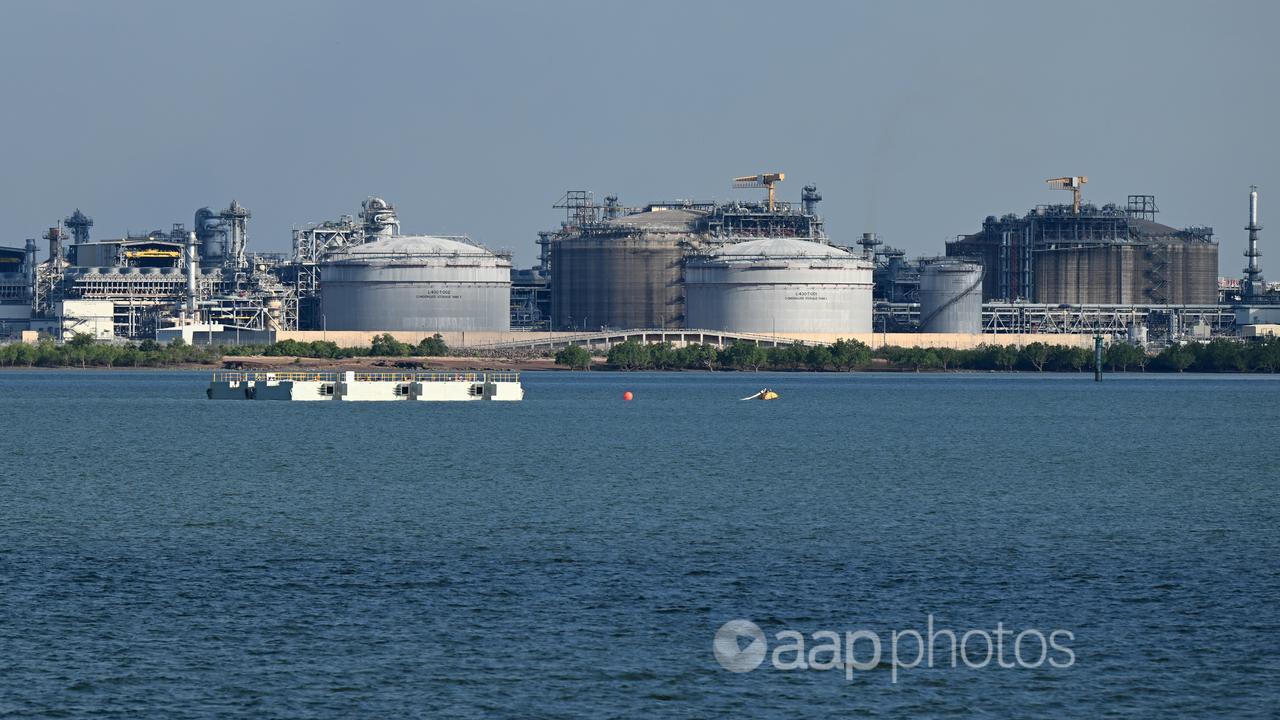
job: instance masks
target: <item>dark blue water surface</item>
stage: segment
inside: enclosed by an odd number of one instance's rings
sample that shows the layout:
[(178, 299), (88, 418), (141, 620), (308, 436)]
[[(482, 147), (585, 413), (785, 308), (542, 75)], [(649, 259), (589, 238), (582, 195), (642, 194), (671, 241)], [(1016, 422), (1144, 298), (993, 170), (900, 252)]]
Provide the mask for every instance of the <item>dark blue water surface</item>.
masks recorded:
[[(1280, 380), (1262, 377), (1117, 376), (1095, 385), (1089, 376), (526, 373), (523, 404), (207, 402), (205, 373), (0, 372), (0, 420), (5, 444), (0, 491), (0, 715), (63, 717), (476, 717), (1274, 717), (1280, 705)], [(870, 631), (888, 640), (892, 631), (924, 630), (931, 613), (935, 628), (1070, 631), (1071, 667), (951, 667), (944, 635), (932, 669), (792, 670), (725, 671), (711, 653), (720, 624), (739, 617), (757, 622), (774, 650), (779, 632)], [(781, 391), (780, 402), (737, 402), (764, 384)], [(868, 639), (853, 655), (865, 667), (873, 649)]]

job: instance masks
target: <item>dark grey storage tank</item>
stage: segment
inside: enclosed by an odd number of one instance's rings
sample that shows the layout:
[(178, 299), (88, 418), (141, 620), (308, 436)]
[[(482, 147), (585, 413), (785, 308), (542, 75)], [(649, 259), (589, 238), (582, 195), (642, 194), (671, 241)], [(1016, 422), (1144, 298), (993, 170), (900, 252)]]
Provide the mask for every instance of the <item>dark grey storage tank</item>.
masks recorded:
[(510, 261), (482, 248), (458, 240), (432, 236), (394, 236), (351, 247), (325, 259), (321, 266), (320, 289), (323, 327), (331, 330), (396, 331), (507, 331), (510, 327)]
[(670, 208), (651, 208), (646, 211), (603, 221), (555, 242), (551, 250), (553, 323), (557, 328), (595, 330), (605, 327), (621, 329), (640, 328), (679, 328), (685, 326), (685, 307), (682, 280), (684, 256), (699, 240), (699, 224), (705, 214), (694, 210)]
[(1218, 244), (1202, 242), (1171, 242), (1125, 243), (1114, 242), (1087, 246), (1066, 246), (1036, 251), (1034, 258), (1037, 302), (1052, 304), (1187, 304), (1212, 305), (1217, 303)]

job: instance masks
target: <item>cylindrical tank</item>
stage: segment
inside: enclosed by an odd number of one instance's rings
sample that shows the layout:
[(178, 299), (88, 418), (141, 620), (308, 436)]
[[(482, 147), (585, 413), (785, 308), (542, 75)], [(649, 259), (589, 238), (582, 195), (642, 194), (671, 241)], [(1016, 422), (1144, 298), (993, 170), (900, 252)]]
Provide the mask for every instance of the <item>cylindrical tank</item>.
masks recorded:
[(982, 328), (982, 295), (983, 267), (978, 264), (954, 260), (940, 260), (925, 265), (922, 269), (919, 290), (921, 331), (928, 333), (980, 333)]
[(693, 210), (670, 208), (651, 208), (643, 212), (617, 217), (578, 230), (554, 241), (551, 246), (552, 312), (554, 326), (562, 329), (597, 330), (603, 327), (619, 329), (685, 327), (685, 306), (682, 285), (682, 268), (685, 255), (698, 241), (698, 226), (703, 214)]
[(199, 246), (200, 263), (206, 267), (216, 266), (222, 262), (226, 253), (226, 237), (223, 224), (218, 216), (207, 206), (196, 211), (194, 222), (194, 230)]
[(803, 333), (808, 334), (869, 333), (872, 327), (873, 264), (831, 245), (788, 238), (770, 238), (727, 245), (707, 255), (690, 258), (686, 266), (687, 326), (691, 328), (769, 334)]
[(1206, 242), (1161, 240), (1144, 243), (1110, 243), (1073, 247), (1059, 247), (1037, 251), (1034, 258), (1035, 296), (1037, 302), (1049, 304), (1192, 304), (1211, 305), (1217, 302), (1218, 245)]
[(430, 236), (395, 236), (351, 247), (324, 260), (320, 268), (321, 324), (329, 330), (398, 331), (507, 331), (510, 327), (510, 261), (479, 247), (455, 240)]
[(1148, 329), (1146, 325), (1135, 324), (1128, 327), (1128, 338), (1130, 343), (1141, 346), (1145, 346), (1148, 340)]

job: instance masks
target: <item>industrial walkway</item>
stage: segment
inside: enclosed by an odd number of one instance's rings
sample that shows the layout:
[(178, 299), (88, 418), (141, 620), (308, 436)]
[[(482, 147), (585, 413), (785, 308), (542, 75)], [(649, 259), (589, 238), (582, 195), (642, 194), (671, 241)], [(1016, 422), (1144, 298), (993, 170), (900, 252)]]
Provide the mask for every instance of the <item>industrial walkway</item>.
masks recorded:
[(817, 345), (822, 343), (781, 336), (692, 329), (665, 330), (657, 329), (632, 329), (576, 334), (541, 334), (531, 331), (526, 339), (488, 344), (472, 345), (469, 349), (486, 350), (529, 349), (559, 349), (572, 345), (605, 349), (627, 341), (634, 341), (642, 344), (663, 343), (669, 342), (676, 346), (692, 344), (707, 344), (723, 347), (739, 341), (751, 342), (766, 347), (788, 346), (797, 342), (810, 345)]
[(563, 333), (545, 334), (530, 332), (526, 338), (483, 344), (471, 344), (464, 346), (472, 350), (554, 350), (574, 345), (603, 350), (626, 341), (633, 341), (643, 344), (668, 342), (677, 347), (692, 344), (707, 344), (719, 347), (729, 346), (739, 341), (754, 343), (764, 347), (780, 347), (799, 343), (805, 345), (828, 345), (839, 339), (856, 340), (874, 348), (886, 346), (968, 349), (985, 344), (1021, 347), (1034, 342), (1092, 348), (1092, 335), (1024, 333), (1019, 334), (911, 333), (863, 333), (774, 335), (697, 329), (632, 329), (576, 334)]

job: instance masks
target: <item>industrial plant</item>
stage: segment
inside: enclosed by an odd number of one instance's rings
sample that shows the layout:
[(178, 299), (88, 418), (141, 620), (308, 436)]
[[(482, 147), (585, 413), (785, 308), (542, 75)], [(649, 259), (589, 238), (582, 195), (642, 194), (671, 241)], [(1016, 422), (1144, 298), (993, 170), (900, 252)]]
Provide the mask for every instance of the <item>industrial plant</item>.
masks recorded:
[(1001, 336), (1105, 334), (1145, 342), (1171, 342), (1219, 335), (1260, 333), (1280, 323), (1280, 294), (1262, 278), (1257, 189), (1250, 188), (1245, 268), (1239, 282), (1218, 277), (1218, 242), (1209, 226), (1176, 228), (1160, 223), (1154, 195), (1129, 195), (1125, 203), (1096, 205), (1082, 200), (1086, 176), (1052, 178), (1048, 184), (1071, 192), (1071, 202), (986, 217), (979, 230), (946, 242), (943, 255), (910, 259), (870, 231), (847, 243), (831, 238), (818, 210), (822, 197), (815, 185), (803, 185), (797, 204), (781, 199), (781, 171), (733, 178), (734, 188), (763, 190), (759, 197), (722, 202), (674, 200), (628, 205), (612, 194), (598, 204), (589, 190), (568, 191), (553, 207), (566, 213), (558, 228), (537, 233), (538, 264), (515, 269), (510, 250), (491, 250), (460, 236), (404, 233), (394, 205), (378, 196), (365, 199), (357, 213), (294, 230), (291, 253), (253, 253), (249, 240), (250, 211), (233, 199), (224, 209), (198, 208), (191, 226), (97, 239), (92, 218), (77, 208), (34, 240), (0, 250), (0, 337), (87, 336), (104, 341), (181, 338), (192, 343), (243, 344), (356, 333), (446, 334), (462, 345), (517, 348), (603, 342), (632, 333), (679, 341), (694, 332), (721, 344), (735, 339), (814, 342), (863, 337), (887, 342), (999, 342)]
[(866, 332), (869, 324), (867, 301), (849, 306), (844, 292), (805, 294), (832, 282), (842, 286), (854, 283), (870, 289), (869, 264), (864, 278), (856, 279), (848, 272), (837, 276), (822, 269), (851, 270), (862, 263), (830, 245), (816, 207), (821, 198), (815, 186), (805, 186), (799, 208), (776, 199), (775, 185), (786, 177), (781, 172), (735, 178), (734, 186), (766, 188), (768, 201), (721, 203), (682, 201), (650, 203), (637, 208), (624, 208), (613, 195), (597, 206), (587, 191), (571, 191), (556, 205), (568, 211), (560, 230), (540, 233), (542, 263), (538, 274), (550, 279), (550, 316), (553, 329), (569, 330), (700, 327), (765, 331), (780, 319), (782, 326), (795, 331), (806, 309), (817, 314), (805, 322), (833, 332)]
[(1210, 227), (1176, 229), (1156, 222), (1155, 196), (1129, 194), (1126, 206), (1081, 204), (1079, 187), (1088, 181), (1084, 176), (1054, 179), (1073, 191), (1073, 204), (1041, 206), (1020, 217), (1013, 214), (987, 217), (980, 231), (947, 244), (946, 255), (974, 259), (987, 269), (982, 291), (984, 300), (1027, 300), (1047, 304), (1182, 305), (1211, 305), (1217, 302), (1218, 247)]
[[(1041, 205), (1022, 214), (988, 215), (977, 233), (962, 234), (945, 245), (945, 258), (906, 259), (904, 252), (884, 245), (879, 236), (866, 232), (858, 243), (875, 264), (877, 326), (897, 331), (932, 330), (939, 267), (946, 261), (969, 264), (969, 276), (979, 275), (976, 284), (953, 282), (951, 292), (970, 296), (966, 322), (934, 326), (941, 332), (1028, 333), (1100, 333), (1167, 341), (1241, 333), (1243, 326), (1278, 322), (1267, 310), (1278, 296), (1261, 281), (1250, 284), (1247, 267), (1244, 296), (1232, 292), (1234, 283), (1218, 274), (1219, 247), (1212, 228), (1204, 226), (1176, 228), (1158, 222), (1155, 196), (1130, 194), (1125, 204), (1109, 203), (1098, 206), (1081, 199), (1087, 176), (1052, 178), (1049, 185), (1072, 192), (1071, 203)], [(1250, 267), (1256, 266), (1256, 189), (1250, 189), (1250, 214)], [(1251, 317), (1241, 313), (1244, 306), (1258, 308)], [(980, 311), (972, 309), (980, 299)]]
[(47, 257), (38, 261), (36, 240), (27, 240), (24, 248), (0, 248), (0, 332), (9, 336), (24, 330), (59, 337), (85, 333), (99, 340), (184, 337), (189, 342), (224, 343), (271, 342), (279, 333), (311, 328), (444, 331), (509, 329), (511, 260), (471, 243), (464, 237), (402, 235), (393, 205), (375, 196), (363, 202), (358, 222), (350, 215), (294, 231), (292, 255), (247, 252), (249, 211), (234, 200), (222, 211), (197, 209), (191, 231), (176, 223), (170, 230), (112, 239), (92, 239), (93, 220), (78, 209), (42, 235), (48, 242)]
[[(152, 338), (169, 326), (193, 325), (199, 318), (206, 327), (221, 326), (266, 331), (296, 326), (297, 294), (273, 272), (281, 263), (280, 255), (246, 253), (250, 212), (234, 200), (221, 212), (202, 207), (195, 214), (193, 230), (176, 223), (170, 229), (109, 239), (92, 239), (93, 220), (78, 209), (42, 235), (48, 244), (46, 258), (39, 260), (36, 239), (28, 239), (22, 252), (22, 271), (1, 275), (3, 304), (0, 316), (10, 334), (18, 328), (60, 336), (81, 332), (100, 340)], [(16, 265), (17, 248), (0, 248), (0, 253)]]

